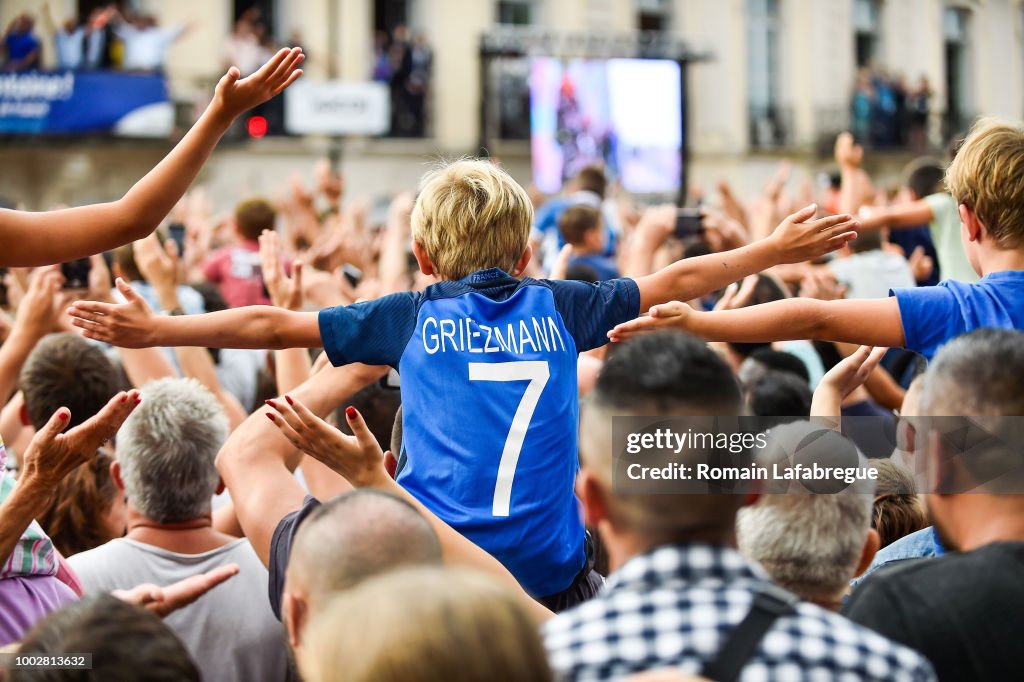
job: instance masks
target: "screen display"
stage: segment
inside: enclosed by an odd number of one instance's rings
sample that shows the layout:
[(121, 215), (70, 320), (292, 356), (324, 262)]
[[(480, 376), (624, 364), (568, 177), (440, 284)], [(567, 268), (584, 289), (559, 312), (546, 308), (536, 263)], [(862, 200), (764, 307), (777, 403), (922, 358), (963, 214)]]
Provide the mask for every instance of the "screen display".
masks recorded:
[(552, 58), (534, 58), (530, 70), (532, 168), (534, 183), (544, 193), (555, 193), (585, 165), (602, 161), (610, 178), (619, 181), (626, 190), (635, 193), (667, 193), (679, 190), (682, 139), (680, 66), (674, 61), (641, 59), (573, 60), (568, 61)]

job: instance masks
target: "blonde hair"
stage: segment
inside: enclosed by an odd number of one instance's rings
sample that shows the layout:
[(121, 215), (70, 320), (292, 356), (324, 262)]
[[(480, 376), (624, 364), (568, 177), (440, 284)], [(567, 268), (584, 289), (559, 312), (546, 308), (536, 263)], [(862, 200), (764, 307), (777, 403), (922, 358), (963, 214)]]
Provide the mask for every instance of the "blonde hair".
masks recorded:
[(461, 279), (478, 270), (496, 268), (511, 271), (526, 249), (533, 220), (533, 206), (527, 193), (509, 174), (489, 161), (462, 159), (448, 164), (425, 175), (411, 215), (412, 237), (424, 248), (439, 277), (446, 279)]
[(1024, 184), (1024, 130), (1018, 125), (984, 117), (975, 123), (946, 172), (946, 187), (958, 203), (966, 205), (975, 213), (1000, 248), (1017, 248), (1024, 244), (1024, 194), (1021, 189)]
[(540, 682), (553, 679), (537, 626), (523, 605), (504, 587), (486, 575), (464, 569), (416, 568), (392, 571), (370, 579), (334, 597), (320, 612), (314, 615), (304, 632), (302, 646), (297, 653), (301, 676), (308, 682), (368, 682), (376, 680), (486, 682), (498, 678), (512, 682)]

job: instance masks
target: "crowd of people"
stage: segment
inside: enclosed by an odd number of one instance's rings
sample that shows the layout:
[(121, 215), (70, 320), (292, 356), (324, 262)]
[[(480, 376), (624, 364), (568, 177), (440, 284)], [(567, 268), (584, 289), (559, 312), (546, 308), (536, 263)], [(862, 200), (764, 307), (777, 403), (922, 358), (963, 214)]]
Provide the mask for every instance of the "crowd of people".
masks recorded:
[[(31, 666), (59, 657), (47, 680), (690, 680), (1002, 680), (1024, 666), (1013, 622), (1024, 600), (1017, 573), (1024, 558), (1024, 497), (987, 487), (993, 462), (955, 456), (932, 417), (1024, 415), (1024, 333), (1024, 126), (989, 120), (978, 121), (951, 161), (916, 160), (896, 193), (880, 188), (863, 169), (864, 150), (848, 132), (835, 141), (836, 181), (818, 194), (785, 164), (761, 193), (744, 199), (722, 181), (694, 213), (668, 205), (640, 206), (608, 184), (601, 166), (584, 167), (555, 198), (524, 188), (492, 160), (464, 159), (437, 166), (415, 188), (397, 188), (385, 211), (346, 193), (342, 175), (318, 162), (312, 187), (297, 177), (273, 197), (246, 197), (222, 217), (192, 181), (233, 119), (277, 94), (301, 75), (302, 50), (285, 48), (248, 77), (232, 67), (196, 125), (164, 160), (117, 202), (46, 212), (0, 211), (7, 306), (0, 349), (0, 456), (0, 644), (10, 653), (7, 680), (43, 679)], [(764, 417), (772, 431), (830, 452), (848, 447), (875, 473), (838, 493), (798, 487), (779, 494), (752, 483), (726, 493), (642, 494), (620, 486), (616, 418)], [(653, 456), (652, 466), (699, 466), (707, 452), (686, 447)], [(1000, 482), (1019, 493), (1020, 446), (1012, 442), (997, 455), (1013, 465)], [(865, 416), (872, 428), (841, 436), (843, 424)], [(61, 670), (87, 653), (92, 671)]]
[(410, 33), (405, 24), (399, 24), (389, 32), (381, 30), (374, 33), (371, 77), (373, 81), (385, 84), (390, 88), (391, 112), (390, 135), (397, 137), (424, 137), (426, 133), (426, 105), (431, 82), (432, 52), (423, 32)]
[[(48, 3), (43, 3), (41, 15), (46, 32), (52, 36), (52, 48), (55, 55), (54, 66), (62, 70), (104, 70), (115, 69), (133, 72), (159, 73), (163, 70), (167, 51), (188, 29), (187, 25), (168, 28), (160, 25), (155, 15), (124, 12), (115, 4), (96, 8), (84, 17), (57, 18)], [(12, 20), (4, 36), (2, 70), (20, 72), (40, 69), (43, 65), (44, 42), (36, 33), (36, 16), (23, 12)], [(269, 54), (260, 63), (265, 62)]]
[(928, 127), (934, 93), (927, 77), (922, 76), (916, 85), (911, 85), (903, 75), (892, 76), (883, 70), (864, 68), (858, 74), (852, 96), (851, 114), (852, 130), (859, 139), (877, 148), (909, 148), (922, 154), (928, 147)]

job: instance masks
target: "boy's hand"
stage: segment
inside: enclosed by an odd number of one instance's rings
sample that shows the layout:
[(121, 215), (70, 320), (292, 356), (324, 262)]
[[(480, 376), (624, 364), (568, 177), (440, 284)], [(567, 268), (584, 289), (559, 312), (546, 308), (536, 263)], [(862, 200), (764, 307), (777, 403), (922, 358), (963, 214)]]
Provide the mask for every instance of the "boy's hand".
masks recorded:
[(318, 417), (299, 401), (285, 395), (285, 400), (266, 401), (277, 413), (267, 412), (268, 417), (294, 446), (324, 464), (347, 480), (355, 487), (365, 487), (389, 478), (384, 466), (384, 456), (379, 445), (356, 409), (352, 407), (346, 408), (346, 419), (354, 435), (348, 436)]
[(240, 71), (233, 65), (221, 79), (216, 87), (213, 103), (219, 106), (233, 119), (250, 109), (274, 97), (304, 73), (298, 67), (305, 58), (300, 47), (282, 49), (256, 72), (244, 79), (240, 79)]
[(688, 320), (696, 313), (689, 304), (677, 301), (667, 303), (654, 306), (650, 309), (649, 314), (618, 325), (607, 334), (611, 342), (621, 342), (640, 334), (672, 328), (681, 329), (686, 329)]
[(105, 342), (122, 348), (145, 348), (155, 345), (153, 334), (153, 324), (156, 317), (143, 298), (137, 294), (122, 278), (117, 278), (116, 285), (127, 301), (120, 304), (112, 304), (89, 301), (79, 301), (66, 310), (72, 318), (72, 324), (82, 329), (82, 335), (87, 338)]
[(787, 217), (768, 238), (772, 241), (777, 252), (777, 260), (779, 264), (809, 261), (840, 248), (857, 237), (858, 221), (848, 214), (835, 215), (815, 220), (813, 218), (817, 211), (817, 206), (812, 204)]

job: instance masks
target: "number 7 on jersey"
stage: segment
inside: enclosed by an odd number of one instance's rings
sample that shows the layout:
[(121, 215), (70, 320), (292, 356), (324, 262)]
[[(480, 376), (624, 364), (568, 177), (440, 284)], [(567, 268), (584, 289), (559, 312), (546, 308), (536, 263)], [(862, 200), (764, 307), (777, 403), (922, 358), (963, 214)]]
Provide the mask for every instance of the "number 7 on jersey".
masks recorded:
[(518, 361), (494, 363), (469, 363), (469, 380), (474, 381), (493, 381), (498, 382), (529, 381), (513, 418), (504, 446), (499, 464), (492, 507), (492, 515), (509, 517), (512, 484), (522, 447), (534, 413), (544, 388), (550, 376), (548, 361)]

